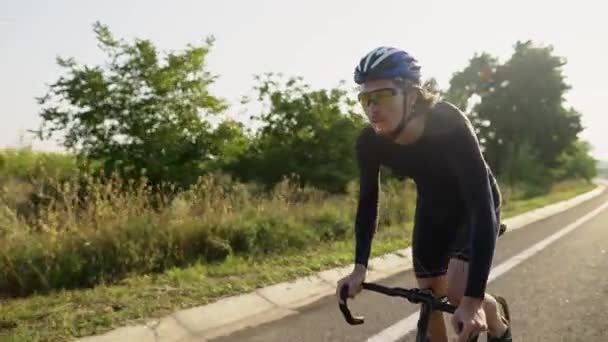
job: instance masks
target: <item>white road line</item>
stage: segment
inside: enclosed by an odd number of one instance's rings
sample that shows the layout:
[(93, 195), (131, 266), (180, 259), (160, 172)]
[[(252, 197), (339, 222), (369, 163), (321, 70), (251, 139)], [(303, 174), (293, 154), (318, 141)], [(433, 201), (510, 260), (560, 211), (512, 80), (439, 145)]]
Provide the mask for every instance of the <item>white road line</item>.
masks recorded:
[[(501, 264), (493, 268), (489, 276), (488, 283), (492, 281), (510, 270), (522, 262), (545, 248), (563, 236), (581, 226), (588, 221), (599, 214), (608, 207), (608, 201), (602, 205), (579, 219), (550, 236), (535, 244), (531, 247), (516, 255), (510, 258)], [(398, 322), (377, 334), (369, 338), (367, 342), (394, 342), (402, 338), (412, 331), (416, 328), (419, 313), (417, 312)]]

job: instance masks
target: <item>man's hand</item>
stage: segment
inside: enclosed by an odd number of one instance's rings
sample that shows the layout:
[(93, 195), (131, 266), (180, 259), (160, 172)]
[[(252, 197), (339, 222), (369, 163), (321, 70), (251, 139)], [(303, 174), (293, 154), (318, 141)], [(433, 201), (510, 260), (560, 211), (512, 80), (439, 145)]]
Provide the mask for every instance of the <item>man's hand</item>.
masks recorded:
[[(452, 320), (451, 321), (455, 331), (459, 332), (458, 338), (455, 340), (458, 342), (468, 342), (471, 338), (476, 336), (483, 332), (487, 331), (487, 324), (485, 315), (482, 304), (483, 302), (481, 299), (468, 297), (463, 297), (460, 304), (452, 316)], [(462, 324), (462, 330), (459, 329), (459, 324)]]
[(344, 303), (340, 297), (340, 293), (343, 286), (347, 285), (349, 288), (348, 298), (354, 298), (362, 289), (362, 284), (365, 279), (366, 275), (366, 267), (360, 264), (356, 264), (354, 269), (351, 274), (341, 279), (337, 282), (336, 293), (339, 303)]

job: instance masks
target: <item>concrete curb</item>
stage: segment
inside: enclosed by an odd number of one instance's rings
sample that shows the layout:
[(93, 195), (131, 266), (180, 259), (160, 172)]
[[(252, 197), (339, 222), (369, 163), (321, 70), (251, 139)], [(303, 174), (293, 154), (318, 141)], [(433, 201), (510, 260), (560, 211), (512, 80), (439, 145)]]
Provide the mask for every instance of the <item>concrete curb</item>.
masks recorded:
[[(298, 313), (297, 309), (326, 296), (334, 294), (336, 282), (350, 272), (353, 266), (348, 266), (326, 270), (313, 275), (269, 286), (246, 294), (225, 298), (210, 304), (179, 311), (159, 320), (152, 321), (145, 325), (119, 328), (102, 335), (88, 337), (78, 340), (85, 342), (128, 341), (174, 342), (181, 341), (204, 341), (229, 334), (235, 331), (265, 323)], [(598, 185), (596, 189), (565, 201), (556, 203), (504, 220), (508, 227), (507, 233), (551, 216), (580, 204), (598, 196), (604, 191), (607, 183), (603, 181), (597, 181)], [(411, 247), (393, 252), (370, 259), (366, 281), (377, 281), (412, 268)]]

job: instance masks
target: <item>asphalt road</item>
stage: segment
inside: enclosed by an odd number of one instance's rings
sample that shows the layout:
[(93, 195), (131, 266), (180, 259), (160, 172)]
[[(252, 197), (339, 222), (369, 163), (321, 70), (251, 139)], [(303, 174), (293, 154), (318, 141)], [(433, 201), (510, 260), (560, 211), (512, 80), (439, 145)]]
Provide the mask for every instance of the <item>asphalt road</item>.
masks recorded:
[[(514, 341), (608, 341), (608, 208), (489, 283), (487, 292), (499, 294), (508, 300), (511, 310)], [(242, 330), (211, 341), (216, 342), (238, 341), (242, 342), (293, 341), (365, 341), (403, 319), (417, 312), (418, 308), (404, 300), (383, 296), (379, 294), (364, 292), (348, 303), (354, 314), (363, 314), (366, 318), (365, 324), (358, 326), (347, 325), (339, 312), (336, 299), (332, 296), (324, 298), (299, 310), (300, 314), (255, 327)], [(493, 265), (497, 266), (576, 221), (608, 201), (608, 191), (577, 207), (510, 233), (500, 237)], [(414, 287), (415, 283), (413, 273), (408, 271), (380, 281), (387, 286)], [(413, 331), (397, 341), (414, 341)], [(479, 340), (485, 341), (485, 336)]]

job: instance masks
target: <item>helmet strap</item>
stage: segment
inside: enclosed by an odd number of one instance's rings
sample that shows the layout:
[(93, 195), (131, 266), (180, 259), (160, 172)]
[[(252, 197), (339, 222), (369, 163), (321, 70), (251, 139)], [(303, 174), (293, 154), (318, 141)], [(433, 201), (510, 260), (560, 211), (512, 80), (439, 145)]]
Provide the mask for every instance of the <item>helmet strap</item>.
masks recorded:
[(407, 95), (404, 91), (403, 110), (403, 114), (400, 121), (398, 125), (389, 135), (392, 141), (395, 141), (414, 117), (414, 112), (410, 113), (410, 114), (406, 119), (407, 109)]

